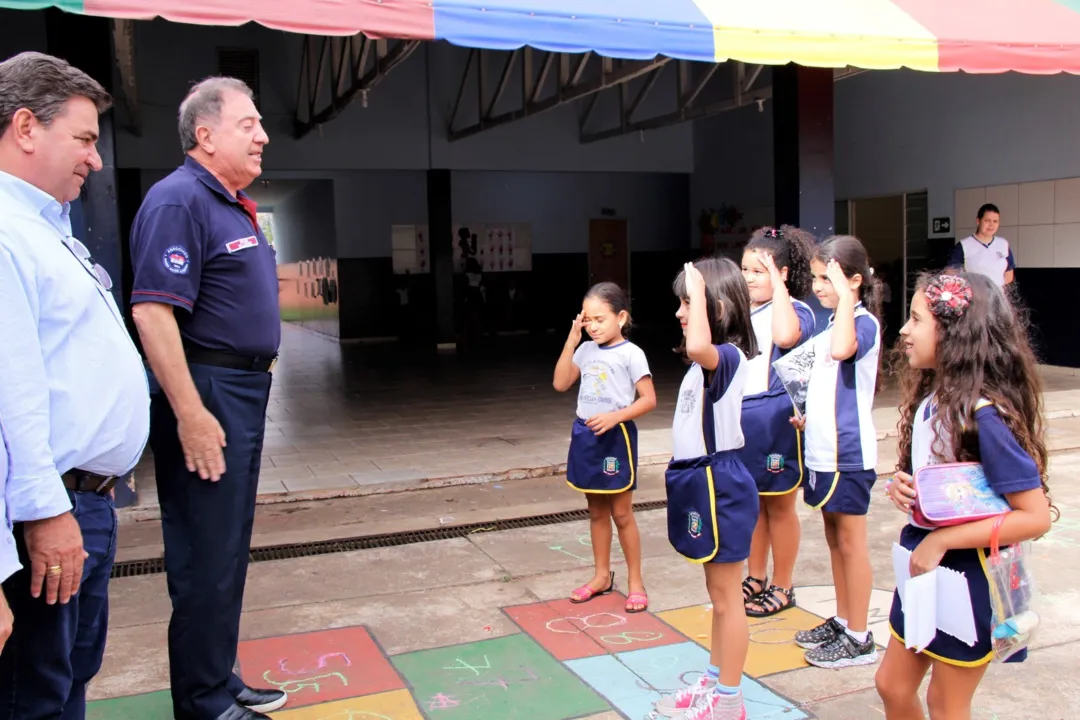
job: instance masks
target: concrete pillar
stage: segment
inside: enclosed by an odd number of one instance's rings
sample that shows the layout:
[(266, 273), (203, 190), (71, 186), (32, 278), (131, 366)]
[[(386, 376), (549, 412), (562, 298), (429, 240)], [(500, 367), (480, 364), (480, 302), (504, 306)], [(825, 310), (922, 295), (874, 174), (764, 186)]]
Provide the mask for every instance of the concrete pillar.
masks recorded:
[(428, 169), (427, 174), (427, 195), (431, 269), (434, 285), (435, 342), (441, 347), (448, 347), (455, 342), (455, 323), (454, 300), (453, 235), (451, 201), (451, 171), (447, 169)]

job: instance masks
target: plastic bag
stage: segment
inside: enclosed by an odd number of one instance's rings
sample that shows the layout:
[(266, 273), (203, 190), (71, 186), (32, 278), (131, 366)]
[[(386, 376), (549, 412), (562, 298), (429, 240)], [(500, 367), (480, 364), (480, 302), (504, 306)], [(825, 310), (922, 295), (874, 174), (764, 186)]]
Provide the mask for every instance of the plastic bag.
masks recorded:
[(789, 352), (776, 361), (772, 365), (789, 396), (799, 416), (805, 415), (807, 394), (811, 370), (814, 364), (817, 343), (809, 341)]
[(1026, 541), (1003, 548), (999, 547), (1000, 528), (1007, 514), (1000, 515), (994, 526), (991, 535), (991, 553), (987, 560), (987, 573), (992, 611), (991, 640), (994, 661), (1002, 662), (1030, 646), (1038, 630), (1040, 619), (1034, 607), (1036, 588), (1031, 565), (1031, 542)]

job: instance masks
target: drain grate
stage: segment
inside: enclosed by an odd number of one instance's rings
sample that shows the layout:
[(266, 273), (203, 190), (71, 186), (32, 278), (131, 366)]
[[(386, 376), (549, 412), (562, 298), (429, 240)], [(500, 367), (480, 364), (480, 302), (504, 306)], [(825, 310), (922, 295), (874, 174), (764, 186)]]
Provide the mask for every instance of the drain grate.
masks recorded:
[[(258, 548), (251, 551), (249, 558), (251, 563), (307, 557), (359, 550), (391, 547), (458, 538), (482, 532), (492, 532), (565, 523), (588, 519), (588, 510), (578, 510), (530, 517), (431, 529), (422, 531), (395, 533), (356, 538)], [(155, 558), (115, 563), (111, 578), (124, 578), (164, 573), (164, 558)], [(635, 511), (659, 510), (666, 507), (666, 501), (653, 501), (634, 504)]]

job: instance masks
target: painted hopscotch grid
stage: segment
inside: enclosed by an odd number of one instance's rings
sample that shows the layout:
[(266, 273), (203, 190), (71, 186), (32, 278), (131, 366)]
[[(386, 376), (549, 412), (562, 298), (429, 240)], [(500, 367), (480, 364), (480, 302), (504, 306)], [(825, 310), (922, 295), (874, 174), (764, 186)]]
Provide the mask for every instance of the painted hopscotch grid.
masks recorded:
[[(581, 605), (559, 600), (503, 608), (503, 612), (524, 632), (497, 638), (389, 656), (365, 627), (352, 627), (244, 641), (239, 650), (240, 673), (247, 683), (280, 688), (290, 694), (288, 707), (272, 715), (277, 720), (488, 720), (558, 720), (587, 717), (613, 710), (631, 720), (642, 718), (659, 696), (695, 682), (707, 661), (712, 608), (697, 606), (655, 613), (625, 614), (625, 597), (615, 592)], [(818, 625), (835, 607), (831, 588), (799, 588), (800, 606), (766, 619), (751, 619), (751, 645), (742, 685), (750, 720), (812, 718), (806, 710), (758, 682), (759, 678), (807, 667), (793, 641), (794, 632)], [(90, 703), (87, 720), (166, 720), (172, 717), (171, 696), (167, 690)], [(886, 642), (878, 626), (886, 621), (892, 593), (876, 589), (872, 595), (871, 627), (878, 642)]]

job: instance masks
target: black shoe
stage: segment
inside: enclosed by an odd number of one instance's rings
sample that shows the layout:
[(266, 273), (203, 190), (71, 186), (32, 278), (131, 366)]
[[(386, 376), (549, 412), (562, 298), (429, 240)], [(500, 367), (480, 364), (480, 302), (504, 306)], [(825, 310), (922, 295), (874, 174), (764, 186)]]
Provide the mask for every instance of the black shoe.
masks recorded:
[(248, 687), (235, 698), (238, 704), (258, 713), (268, 713), (278, 710), (286, 704), (287, 696), (284, 691), (273, 689), (262, 689)]
[(270, 716), (264, 714), (239, 704), (234, 704), (218, 717), (216, 720), (271, 720)]

